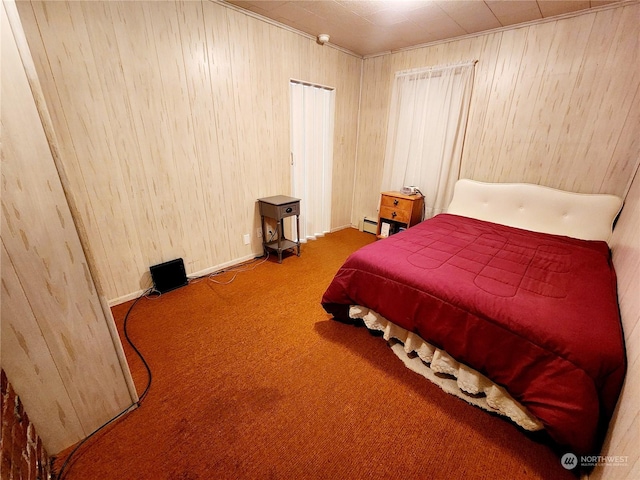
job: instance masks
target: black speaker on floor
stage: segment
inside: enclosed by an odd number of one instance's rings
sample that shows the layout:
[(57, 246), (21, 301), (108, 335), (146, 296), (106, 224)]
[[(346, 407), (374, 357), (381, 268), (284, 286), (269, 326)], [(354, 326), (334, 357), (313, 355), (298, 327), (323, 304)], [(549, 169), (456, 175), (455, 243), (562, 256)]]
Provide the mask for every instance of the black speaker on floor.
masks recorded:
[(187, 285), (188, 281), (182, 257), (177, 259), (173, 260), (149, 267), (154, 286), (154, 289), (161, 293), (165, 293), (170, 291)]

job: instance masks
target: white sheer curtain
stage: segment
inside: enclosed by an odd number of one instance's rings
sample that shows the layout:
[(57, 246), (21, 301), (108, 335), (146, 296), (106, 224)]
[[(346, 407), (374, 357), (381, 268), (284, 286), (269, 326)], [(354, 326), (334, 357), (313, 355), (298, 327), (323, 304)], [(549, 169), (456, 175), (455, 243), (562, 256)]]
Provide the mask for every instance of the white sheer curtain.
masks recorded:
[(381, 191), (399, 190), (406, 185), (417, 186), (425, 196), (425, 219), (445, 211), (451, 198), (455, 182), (459, 176), (462, 150), (472, 89), (475, 61), (453, 65), (397, 72), (394, 81), (388, 127), (387, 142)]
[[(329, 232), (331, 224), (331, 198), (335, 93), (333, 89), (290, 81), (291, 103), (291, 141), (292, 163), (292, 195), (301, 199), (300, 230), (301, 241), (315, 238)], [(295, 232), (291, 232), (291, 238), (295, 238)]]

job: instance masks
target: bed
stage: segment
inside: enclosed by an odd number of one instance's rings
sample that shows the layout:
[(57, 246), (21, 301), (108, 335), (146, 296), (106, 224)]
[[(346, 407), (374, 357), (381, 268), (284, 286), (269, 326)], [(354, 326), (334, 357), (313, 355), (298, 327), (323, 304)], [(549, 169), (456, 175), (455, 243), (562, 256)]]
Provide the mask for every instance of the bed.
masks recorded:
[(395, 340), (395, 353), (405, 353), (406, 364), (463, 399), (509, 417), (526, 430), (544, 429), (559, 446), (580, 455), (597, 453), (619, 395), (626, 370), (624, 342), (617, 301), (616, 278), (608, 245), (614, 222), (623, 202), (614, 195), (577, 194), (529, 184), (488, 184), (465, 179), (457, 181), (449, 210), (402, 232), (364, 247), (347, 258), (320, 300), (325, 310), (342, 322), (362, 321), (369, 329), (382, 331), (386, 340)]

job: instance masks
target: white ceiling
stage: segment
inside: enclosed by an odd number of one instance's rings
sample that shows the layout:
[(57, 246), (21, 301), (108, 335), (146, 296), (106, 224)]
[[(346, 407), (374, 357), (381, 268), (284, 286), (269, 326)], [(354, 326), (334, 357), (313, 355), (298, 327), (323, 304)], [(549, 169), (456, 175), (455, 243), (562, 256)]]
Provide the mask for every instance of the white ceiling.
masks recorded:
[(601, 6), (621, 0), (386, 0), (317, 0), (313, 1), (225, 0), (232, 4), (314, 36), (323, 33), (330, 34), (330, 43), (362, 56), (370, 55), (461, 36)]

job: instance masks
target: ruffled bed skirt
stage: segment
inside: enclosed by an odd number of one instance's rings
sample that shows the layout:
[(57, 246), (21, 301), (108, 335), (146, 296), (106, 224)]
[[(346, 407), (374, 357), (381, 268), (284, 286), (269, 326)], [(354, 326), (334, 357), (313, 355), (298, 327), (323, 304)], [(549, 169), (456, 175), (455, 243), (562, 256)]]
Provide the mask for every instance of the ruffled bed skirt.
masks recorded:
[(538, 431), (544, 428), (540, 421), (527, 411), (527, 409), (509, 395), (505, 389), (497, 385), (480, 373), (457, 361), (444, 351), (431, 345), (418, 336), (394, 324), (370, 309), (360, 306), (351, 306), (349, 314), (352, 319), (362, 319), (367, 327), (371, 330), (383, 332), (384, 339), (391, 343), (391, 348), (407, 367), (431, 381), (447, 392), (481, 408), (507, 417), (524, 429), (530, 431)]

